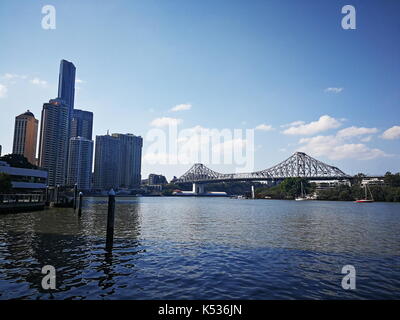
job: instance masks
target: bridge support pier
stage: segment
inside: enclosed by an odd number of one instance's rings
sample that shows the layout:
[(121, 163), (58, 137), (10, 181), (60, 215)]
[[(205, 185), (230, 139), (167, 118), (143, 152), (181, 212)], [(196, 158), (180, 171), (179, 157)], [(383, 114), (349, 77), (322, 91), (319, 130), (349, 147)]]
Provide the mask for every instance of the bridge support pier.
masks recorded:
[(204, 184), (193, 183), (193, 187), (192, 192), (195, 194), (201, 194), (205, 192)]

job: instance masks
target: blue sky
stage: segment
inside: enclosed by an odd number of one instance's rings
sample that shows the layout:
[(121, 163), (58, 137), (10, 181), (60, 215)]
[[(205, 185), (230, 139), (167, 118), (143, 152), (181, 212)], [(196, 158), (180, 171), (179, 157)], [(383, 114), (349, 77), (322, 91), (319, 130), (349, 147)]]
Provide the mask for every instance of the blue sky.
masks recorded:
[[(395, 0), (367, 1), (246, 1), (242, 0), (222, 1), (169, 0), (145, 1), (3, 0), (0, 4), (0, 143), (5, 154), (12, 151), (14, 117), (29, 108), (39, 120), (42, 104), (57, 95), (58, 68), (60, 59), (72, 61), (77, 68), (78, 80), (75, 107), (94, 112), (94, 134), (105, 134), (108, 129), (112, 132), (131, 133), (145, 137), (157, 118), (181, 119), (180, 129), (200, 126), (206, 128), (251, 129), (261, 125), (264, 130), (255, 130), (255, 170), (265, 169), (285, 159), (299, 149), (350, 174), (362, 172), (373, 174), (399, 171), (400, 139), (400, 42), (400, 2)], [(169, 177), (183, 174), (190, 165), (151, 165), (144, 159), (142, 174), (163, 173)], [(356, 8), (357, 30), (344, 30), (341, 26), (341, 7), (350, 3)], [(57, 11), (56, 30), (41, 29), (42, 7), (48, 4), (54, 5)], [(171, 112), (173, 106), (191, 104), (190, 110)], [(232, 166), (213, 168), (227, 172), (232, 171)], [(145, 141), (143, 150), (145, 155), (149, 143)]]

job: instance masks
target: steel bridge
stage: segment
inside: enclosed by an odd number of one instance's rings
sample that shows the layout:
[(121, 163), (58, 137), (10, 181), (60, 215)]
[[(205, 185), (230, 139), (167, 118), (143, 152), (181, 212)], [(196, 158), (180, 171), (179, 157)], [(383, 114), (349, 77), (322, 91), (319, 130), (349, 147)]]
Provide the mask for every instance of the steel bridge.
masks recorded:
[[(304, 153), (300, 152), (296, 152), (290, 157), (284, 161), (268, 169), (260, 171), (248, 173), (241, 173), (227, 174), (219, 173), (208, 168), (202, 164), (195, 164), (184, 174), (179, 178), (174, 181), (174, 183), (193, 183), (193, 192), (198, 193), (204, 190), (204, 184), (220, 182), (241, 181), (278, 181), (286, 178), (297, 177), (305, 178), (311, 180), (322, 180), (345, 179), (352, 178), (338, 168), (324, 163), (311, 157)], [(200, 189), (197, 188), (200, 184)]]

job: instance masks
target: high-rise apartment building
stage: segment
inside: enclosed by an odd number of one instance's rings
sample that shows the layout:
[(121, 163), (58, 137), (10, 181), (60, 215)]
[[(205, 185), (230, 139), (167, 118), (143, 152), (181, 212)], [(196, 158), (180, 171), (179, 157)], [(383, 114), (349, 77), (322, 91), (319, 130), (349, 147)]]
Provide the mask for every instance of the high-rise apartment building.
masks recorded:
[(97, 189), (108, 190), (112, 188), (117, 189), (119, 186), (119, 172), (118, 167), (120, 163), (120, 142), (118, 138), (108, 135), (102, 136), (96, 136), (95, 158), (94, 175), (94, 188)]
[(67, 185), (72, 186), (76, 184), (79, 190), (87, 190), (91, 189), (91, 176), (92, 170), (93, 148), (93, 141), (82, 137), (73, 137), (70, 139), (69, 146), (68, 168), (67, 173)]
[(141, 181), (141, 162), (143, 139), (132, 134), (111, 134), (113, 135), (96, 136), (95, 166), (94, 173), (94, 188), (106, 190), (112, 188), (134, 188), (139, 186)]
[(154, 174), (149, 174), (148, 179), (148, 185), (163, 185), (168, 183), (166, 177), (162, 175)]
[(89, 140), (92, 140), (93, 122), (93, 114), (92, 112), (75, 109), (74, 108), (73, 113), (71, 125), (71, 137), (82, 137)]
[(43, 111), (42, 109), (39, 149), (39, 166), (44, 169), (48, 170), (48, 186), (65, 185), (66, 180), (67, 164), (69, 142), (70, 126), (69, 116), (70, 114), (69, 106), (62, 99), (54, 99), (43, 105)]
[(28, 111), (16, 117), (15, 120), (14, 136), (13, 145), (13, 154), (19, 154), (25, 156), (30, 163), (36, 165), (36, 149), (37, 143), (38, 121), (28, 109)]
[(120, 144), (121, 152), (119, 170), (120, 170), (119, 181), (119, 186), (125, 188), (134, 188), (140, 185), (141, 181), (141, 164), (142, 150), (143, 140), (141, 137), (130, 134), (112, 134), (112, 136), (117, 138), (120, 140)]

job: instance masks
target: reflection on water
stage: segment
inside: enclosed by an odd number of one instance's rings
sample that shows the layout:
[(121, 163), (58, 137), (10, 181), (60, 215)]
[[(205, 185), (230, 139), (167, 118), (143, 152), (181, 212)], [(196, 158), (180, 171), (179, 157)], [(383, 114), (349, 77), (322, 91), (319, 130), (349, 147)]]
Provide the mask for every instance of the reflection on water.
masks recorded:
[[(114, 243), (113, 252), (105, 252), (107, 198), (86, 198), (81, 219), (72, 209), (51, 209), (41, 212), (4, 215), (0, 216), (0, 299), (18, 298), (45, 299), (229, 299), (346, 298), (400, 298), (400, 204), (377, 203), (361, 205), (347, 202), (308, 202), (195, 198), (117, 198)], [(41, 267), (52, 264), (57, 270), (57, 290), (51, 294), (41, 289)], [(349, 263), (357, 269), (357, 290), (349, 292), (341, 289), (341, 268)]]

